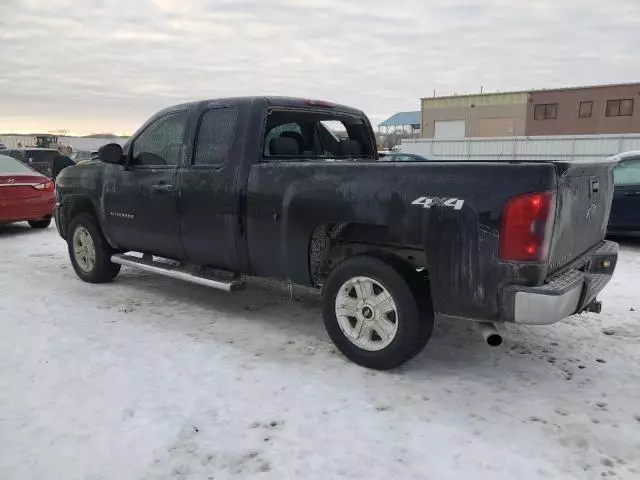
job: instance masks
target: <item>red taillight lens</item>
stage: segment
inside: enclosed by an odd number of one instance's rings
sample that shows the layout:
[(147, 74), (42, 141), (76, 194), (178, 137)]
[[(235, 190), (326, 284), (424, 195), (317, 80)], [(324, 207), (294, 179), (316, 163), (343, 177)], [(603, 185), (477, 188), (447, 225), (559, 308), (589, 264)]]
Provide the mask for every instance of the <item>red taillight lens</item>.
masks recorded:
[(547, 260), (556, 207), (555, 202), (555, 192), (549, 191), (520, 196), (510, 199), (505, 208), (503, 214), (502, 228), (500, 234), (500, 260), (505, 261), (540, 262)]
[(42, 191), (54, 192), (55, 190), (55, 185), (52, 181), (48, 181), (40, 184), (34, 185), (33, 184), (33, 188)]

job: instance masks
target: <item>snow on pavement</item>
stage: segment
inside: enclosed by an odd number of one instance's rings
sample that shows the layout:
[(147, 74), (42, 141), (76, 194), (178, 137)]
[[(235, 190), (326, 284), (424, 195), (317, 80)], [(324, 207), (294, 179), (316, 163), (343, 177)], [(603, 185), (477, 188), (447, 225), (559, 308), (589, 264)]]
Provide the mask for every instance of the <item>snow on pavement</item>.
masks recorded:
[(125, 269), (113, 284), (89, 286), (76, 278), (67, 257), (66, 247), (53, 228), (38, 232), (21, 224), (0, 228), (0, 479), (320, 479), (539, 479), (640, 478), (640, 243), (623, 245), (616, 275), (602, 296), (605, 311), (600, 315), (586, 314), (549, 327), (506, 327), (509, 338), (504, 348), (490, 349), (468, 323), (439, 324), (429, 345), (414, 361), (394, 372), (373, 372), (350, 363), (337, 353), (323, 330), (318, 297), (300, 291), (292, 302), (284, 288), (254, 281), (245, 292), (229, 294)]

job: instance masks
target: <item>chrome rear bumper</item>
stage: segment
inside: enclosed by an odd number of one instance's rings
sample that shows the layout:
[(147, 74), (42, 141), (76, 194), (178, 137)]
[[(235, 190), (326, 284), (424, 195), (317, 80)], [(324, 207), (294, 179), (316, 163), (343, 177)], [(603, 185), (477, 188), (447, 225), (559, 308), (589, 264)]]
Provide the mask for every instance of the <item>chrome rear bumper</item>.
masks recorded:
[(522, 324), (536, 324), (541, 325), (555, 323), (571, 315), (584, 311), (594, 300), (610, 280), (616, 265), (618, 254), (618, 246), (615, 242), (605, 241), (583, 257), (579, 268), (571, 269), (552, 279), (546, 284), (534, 287), (511, 286), (506, 294), (513, 297), (508, 304), (513, 305), (513, 311), (506, 314), (507, 320)]

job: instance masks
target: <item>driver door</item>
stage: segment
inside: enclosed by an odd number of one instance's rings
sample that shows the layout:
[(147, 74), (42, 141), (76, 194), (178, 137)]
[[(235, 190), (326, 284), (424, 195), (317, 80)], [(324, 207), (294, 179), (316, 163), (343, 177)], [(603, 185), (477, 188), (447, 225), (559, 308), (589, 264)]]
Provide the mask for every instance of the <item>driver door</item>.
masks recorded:
[(180, 221), (178, 209), (178, 191), (179, 169), (183, 159), (188, 111), (175, 111), (163, 115), (149, 123), (133, 140), (125, 152), (128, 158), (126, 167), (111, 165), (105, 186), (104, 199), (108, 230), (113, 241), (120, 249), (137, 251), (182, 260), (184, 256), (180, 234)]

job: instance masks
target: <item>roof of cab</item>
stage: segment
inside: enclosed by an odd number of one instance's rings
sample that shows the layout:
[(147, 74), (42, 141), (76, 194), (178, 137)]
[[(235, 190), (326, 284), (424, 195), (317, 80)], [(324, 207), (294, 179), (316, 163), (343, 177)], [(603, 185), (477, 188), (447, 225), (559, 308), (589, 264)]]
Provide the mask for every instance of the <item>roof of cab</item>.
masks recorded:
[(182, 108), (191, 109), (209, 103), (244, 104), (250, 104), (256, 101), (265, 101), (269, 106), (290, 108), (297, 107), (315, 107), (333, 109), (337, 111), (359, 115), (364, 115), (363, 111), (348, 106), (335, 103), (303, 98), (280, 96), (249, 96), (247, 97), (232, 97), (208, 99), (180, 104), (167, 107), (157, 113), (162, 113)]

